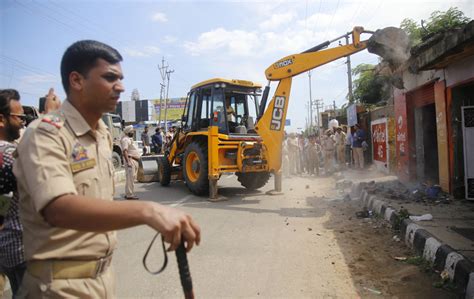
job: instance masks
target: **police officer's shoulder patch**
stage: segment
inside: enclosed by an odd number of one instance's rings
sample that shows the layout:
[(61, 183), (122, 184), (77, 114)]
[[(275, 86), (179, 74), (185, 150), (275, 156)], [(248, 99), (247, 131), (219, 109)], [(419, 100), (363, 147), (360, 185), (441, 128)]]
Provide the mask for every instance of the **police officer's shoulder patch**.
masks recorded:
[(42, 116), (41, 121), (38, 125), (37, 129), (41, 129), (52, 132), (56, 132), (63, 127), (65, 119), (64, 118), (63, 114), (58, 112), (54, 112), (56, 113), (45, 114), (47, 115)]

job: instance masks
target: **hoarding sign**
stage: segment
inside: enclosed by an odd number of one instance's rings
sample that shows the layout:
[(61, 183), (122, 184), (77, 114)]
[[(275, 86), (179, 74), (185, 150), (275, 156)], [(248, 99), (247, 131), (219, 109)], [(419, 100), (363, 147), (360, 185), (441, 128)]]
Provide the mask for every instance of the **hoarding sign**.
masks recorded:
[(356, 104), (351, 104), (353, 105), (349, 105), (347, 109), (347, 116), (348, 126), (352, 127), (353, 126), (358, 123), (357, 118), (357, 108)]
[[(177, 120), (181, 119), (185, 106), (186, 98), (178, 98), (176, 99), (170, 99), (167, 104), (167, 120)], [(153, 106), (151, 120), (159, 120), (161, 111), (161, 120), (164, 120), (165, 112), (165, 101), (163, 100), (160, 108), (160, 100), (151, 100)]]

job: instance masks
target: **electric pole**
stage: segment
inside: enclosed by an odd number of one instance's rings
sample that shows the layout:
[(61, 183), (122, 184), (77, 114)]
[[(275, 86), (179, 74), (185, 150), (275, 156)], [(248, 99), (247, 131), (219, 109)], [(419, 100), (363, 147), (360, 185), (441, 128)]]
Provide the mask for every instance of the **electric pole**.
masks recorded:
[(159, 127), (161, 127), (161, 118), (162, 104), (164, 91), (165, 85), (162, 83), (160, 83), (160, 93), (159, 110), (159, 117), (158, 119)]
[(158, 66), (162, 80), (162, 83), (160, 83), (161, 87), (160, 93), (159, 112), (159, 125), (161, 128), (161, 112), (163, 107), (162, 105), (164, 89), (166, 81), (166, 74), (168, 66), (167, 64), (165, 67), (165, 61), (163, 56), (161, 66), (158, 65)]
[(323, 108), (324, 102), (322, 99), (316, 99), (314, 102), (315, 107), (316, 105), (317, 115), (317, 119), (316, 124), (318, 136), (319, 139), (320, 137), (320, 114), (319, 110)]
[(168, 99), (169, 88), (170, 78), (170, 74), (174, 72), (174, 70), (167, 70), (166, 73), (167, 83), (166, 87), (167, 86), (165, 102), (165, 129), (166, 133), (168, 131), (167, 118)]
[[(352, 81), (351, 68), (351, 64), (350, 55), (348, 55), (347, 58), (347, 66), (348, 84), (348, 97), (349, 103), (352, 103), (353, 101)], [(349, 38), (350, 37), (346, 36), (346, 45), (350, 44), (349, 43)]]

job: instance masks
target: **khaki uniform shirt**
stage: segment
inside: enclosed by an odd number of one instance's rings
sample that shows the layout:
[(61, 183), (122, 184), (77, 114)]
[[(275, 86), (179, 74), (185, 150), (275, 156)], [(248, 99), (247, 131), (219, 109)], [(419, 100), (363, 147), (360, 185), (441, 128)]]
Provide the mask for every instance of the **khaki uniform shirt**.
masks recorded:
[(335, 136), (335, 140), (336, 144), (337, 147), (344, 146), (345, 146), (346, 136), (344, 132), (336, 132), (334, 136)]
[(139, 159), (140, 157), (139, 151), (133, 142), (132, 138), (131, 138), (127, 136), (123, 136), (121, 140), (121, 146), (123, 150), (127, 150), (127, 152), (128, 156)]
[(67, 259), (87, 260), (96, 259), (110, 254), (116, 246), (116, 232), (97, 233), (93, 232), (85, 232), (51, 226), (46, 222), (41, 213), (44, 207), (59, 196), (68, 194), (81, 195), (101, 200), (113, 200), (114, 191), (111, 135), (103, 121), (99, 121), (97, 130), (93, 131), (81, 115), (69, 102), (65, 101), (60, 110), (42, 117), (31, 124), (27, 129), (24, 136), (17, 149), (18, 156), (14, 166), (14, 173), (18, 179), (18, 189), (20, 197), (20, 215), (24, 228), (24, 244), (26, 260)]
[(322, 138), (322, 146), (325, 151), (331, 151), (335, 149), (335, 142), (332, 136), (328, 137), (329, 136), (326, 136)]

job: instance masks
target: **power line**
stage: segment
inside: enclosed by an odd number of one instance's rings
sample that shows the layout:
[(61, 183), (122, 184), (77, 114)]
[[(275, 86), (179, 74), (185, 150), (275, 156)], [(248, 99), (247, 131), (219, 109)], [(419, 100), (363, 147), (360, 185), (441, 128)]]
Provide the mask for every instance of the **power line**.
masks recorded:
[[(349, 24), (350, 26), (354, 26), (351, 24), (353, 24), (356, 17), (360, 12), (362, 5), (362, 0), (360, 0), (357, 8), (354, 13), (352, 18)], [(365, 1), (364, 3), (364, 9), (365, 7)]]
[(371, 13), (371, 16), (369, 20), (367, 20), (367, 26), (369, 26), (368, 28), (370, 28), (370, 22), (371, 23), (375, 15), (377, 15), (383, 0), (379, 0), (379, 2), (376, 9)]
[[(86, 18), (82, 17), (75, 13), (73, 14), (83, 21), (77, 23), (81, 24), (81, 26), (74, 26), (61, 19), (56, 16), (52, 16), (49, 12), (54, 10), (43, 4), (36, 2), (30, 2), (36, 5), (36, 10), (22, 3), (18, 0), (14, 0), (14, 3), (18, 5), (25, 10), (34, 16), (38, 16), (42, 18), (47, 21), (55, 23), (59, 25), (73, 33), (77, 36), (79, 32), (82, 35), (87, 34), (85, 35), (97, 34), (97, 32), (103, 33), (117, 45), (123, 48), (125, 47), (121, 39), (115, 38), (114, 35), (109, 32), (104, 31), (102, 26), (97, 25), (96, 29), (89, 24), (96, 24)], [(57, 10), (54, 11), (59, 14), (66, 17), (66, 20), (70, 20), (71, 16), (60, 12)], [(85, 29), (84, 25), (89, 27)], [(68, 13), (71, 11), (67, 9)], [(60, 7), (56, 5), (56, 7)]]
[(69, 30), (75, 34), (77, 29), (73, 27), (68, 24), (61, 21), (55, 18), (43, 13), (44, 14), (38, 14), (38, 11), (34, 11), (29, 7), (26, 5), (25, 5), (17, 0), (15, 0), (14, 3), (18, 5), (31, 14), (35, 16), (39, 16), (47, 20), (52, 21)]
[[(312, 37), (314, 37), (316, 27), (317, 27), (318, 22), (317, 21), (314, 27), (313, 26)], [(322, 0), (320, 0), (319, 5), (318, 12), (315, 14), (317, 15), (319, 14), (321, 10)]]
[[(48, 3), (51, 5), (47, 7), (46, 3), (36, 2), (30, 2), (33, 4), (43, 7), (47, 12), (51, 11), (66, 18), (67, 20), (71, 20), (73, 16), (76, 16), (76, 14), (70, 12), (69, 11), (67, 15), (65, 14), (60, 10), (58, 10), (59, 6), (52, 4), (54, 3)], [(80, 22), (81, 26), (89, 27), (88, 29), (93, 32), (98, 30), (97, 29), (90, 26), (90, 21), (83, 18), (78, 18), (86, 21), (84, 22)]]
[(69, 20), (71, 15), (75, 16), (78, 19), (83, 21), (79, 23), (81, 24), (85, 24), (89, 27), (91, 32), (96, 33), (99, 31), (105, 34), (109, 38), (116, 44), (119, 46), (124, 47), (123, 42), (122, 44), (123, 37), (119, 37), (114, 33), (110, 31), (102, 25), (100, 25), (92, 20), (78, 14), (72, 10), (71, 10), (66, 7), (59, 5), (59, 3), (55, 2), (49, 3), (49, 4), (59, 9), (61, 9), (67, 13), (66, 15), (62, 14), (64, 16)]
[(33, 66), (25, 63), (16, 59), (3, 54), (0, 54), (0, 59), (3, 59), (11, 64), (12, 64), (13, 67), (17, 66), (17, 68), (20, 68), (31, 73), (41, 75), (48, 74), (46, 75), (57, 76), (49, 72)]
[(329, 28), (331, 28), (334, 18), (334, 17), (336, 14), (339, 6), (340, 0), (338, 0), (336, 7), (336, 9), (335, 9), (333, 14), (331, 18), (330, 24), (329, 25), (326, 29), (325, 35), (325, 39), (327, 39), (327, 36)]

